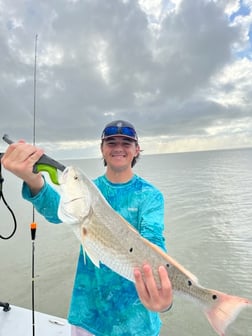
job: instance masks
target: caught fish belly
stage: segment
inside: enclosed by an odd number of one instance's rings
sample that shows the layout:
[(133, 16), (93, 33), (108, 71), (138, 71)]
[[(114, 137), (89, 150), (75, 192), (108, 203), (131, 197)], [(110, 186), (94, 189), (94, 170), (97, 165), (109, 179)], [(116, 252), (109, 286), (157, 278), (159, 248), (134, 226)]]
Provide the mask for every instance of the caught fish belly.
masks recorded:
[(112, 209), (93, 182), (89, 180), (83, 172), (74, 167), (67, 167), (61, 177), (61, 199), (59, 209), (59, 217), (63, 222), (71, 224), (76, 235), (81, 242), (84, 251), (95, 265), (99, 267), (101, 263), (105, 265), (118, 274), (127, 279), (134, 282), (134, 268), (141, 266), (146, 263), (151, 265), (157, 285), (160, 286), (160, 281), (158, 273), (159, 266), (163, 265), (167, 270), (172, 286), (174, 292), (182, 295), (192, 301), (198, 303), (215, 331), (221, 336), (225, 336), (225, 331), (228, 326), (236, 317), (241, 309), (252, 305), (251, 301), (247, 299), (229, 295), (215, 290), (205, 288), (200, 285), (196, 277), (174, 259), (157, 246), (147, 240), (138, 233), (125, 219)]

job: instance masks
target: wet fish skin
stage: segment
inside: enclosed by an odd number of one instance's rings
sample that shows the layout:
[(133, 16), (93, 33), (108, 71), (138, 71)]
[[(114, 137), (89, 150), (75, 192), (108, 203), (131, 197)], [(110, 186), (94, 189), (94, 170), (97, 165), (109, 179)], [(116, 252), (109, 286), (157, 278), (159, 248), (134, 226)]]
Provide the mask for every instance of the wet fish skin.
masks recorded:
[(134, 282), (134, 268), (139, 267), (146, 263), (151, 265), (156, 282), (160, 287), (160, 281), (158, 273), (158, 269), (161, 264), (166, 267), (172, 286), (174, 292), (182, 295), (192, 301), (196, 302), (202, 309), (213, 328), (219, 335), (224, 336), (226, 328), (236, 317), (242, 308), (252, 305), (251, 301), (247, 299), (228, 295), (224, 293), (202, 287), (195, 276), (162, 250), (144, 238), (128, 223), (116, 212), (111, 207), (107, 202), (96, 186), (88, 179), (84, 173), (77, 168), (71, 167), (67, 167), (61, 177), (61, 199), (59, 209), (59, 217), (63, 222), (71, 224), (74, 231), (81, 243), (85, 252), (97, 267), (102, 263), (125, 278)]

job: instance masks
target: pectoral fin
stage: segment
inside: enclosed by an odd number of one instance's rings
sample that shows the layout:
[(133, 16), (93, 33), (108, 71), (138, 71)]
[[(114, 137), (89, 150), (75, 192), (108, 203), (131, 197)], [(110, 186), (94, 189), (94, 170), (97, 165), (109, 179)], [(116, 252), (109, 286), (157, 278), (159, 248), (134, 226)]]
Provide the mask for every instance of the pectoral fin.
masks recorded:
[(87, 255), (94, 265), (98, 268), (100, 268), (100, 261), (98, 257), (97, 259), (97, 256), (91, 253), (90, 252), (86, 247), (83, 242), (82, 245), (84, 253), (84, 261), (86, 264), (86, 255)]

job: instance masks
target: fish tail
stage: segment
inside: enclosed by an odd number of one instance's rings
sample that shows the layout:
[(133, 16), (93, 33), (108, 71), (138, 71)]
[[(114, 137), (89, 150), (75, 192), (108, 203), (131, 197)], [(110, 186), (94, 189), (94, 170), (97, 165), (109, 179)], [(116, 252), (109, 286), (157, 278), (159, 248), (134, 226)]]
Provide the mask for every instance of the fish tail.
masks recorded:
[(252, 305), (252, 302), (247, 299), (235, 296), (233, 296), (220, 292), (216, 291), (212, 291), (213, 295), (213, 298), (216, 302), (212, 306), (205, 309), (205, 314), (210, 323), (215, 331), (221, 336), (225, 336), (225, 331), (229, 324), (233, 322), (236, 318), (241, 310), (246, 307)]

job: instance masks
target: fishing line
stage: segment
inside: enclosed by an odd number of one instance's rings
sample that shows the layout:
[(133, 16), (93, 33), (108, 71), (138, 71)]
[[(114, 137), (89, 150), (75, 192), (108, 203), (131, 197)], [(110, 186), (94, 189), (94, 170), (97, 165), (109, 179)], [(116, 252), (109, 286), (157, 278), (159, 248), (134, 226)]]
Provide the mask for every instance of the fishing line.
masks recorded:
[[(35, 241), (37, 225), (35, 219), (35, 209), (33, 205), (32, 210), (32, 222), (30, 225), (31, 234), (32, 246), (32, 266), (31, 264), (32, 270), (32, 294), (32, 335), (35, 336)], [(33, 104), (33, 145), (35, 145), (36, 141), (36, 97), (37, 67), (37, 48), (38, 36), (36, 33), (35, 40), (34, 61), (34, 72), (33, 91), (34, 95)]]

